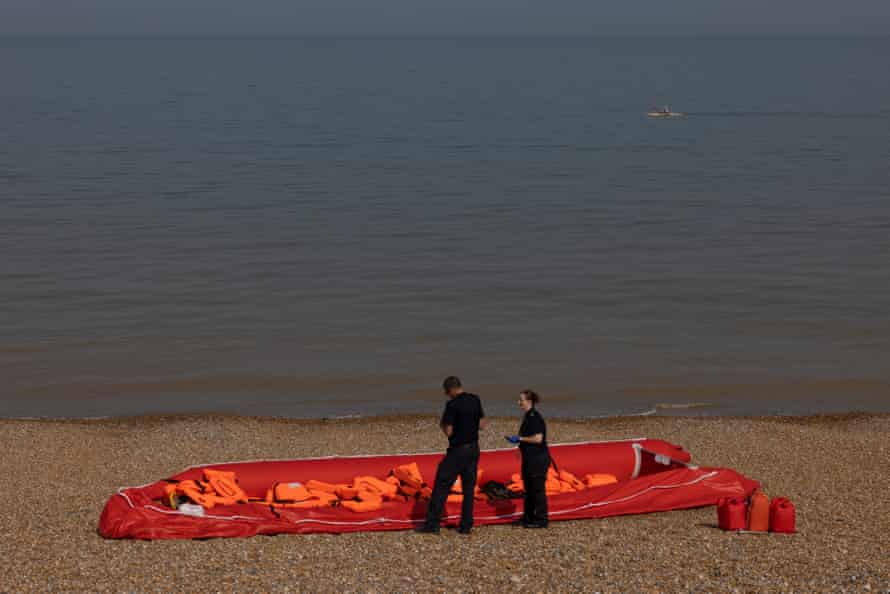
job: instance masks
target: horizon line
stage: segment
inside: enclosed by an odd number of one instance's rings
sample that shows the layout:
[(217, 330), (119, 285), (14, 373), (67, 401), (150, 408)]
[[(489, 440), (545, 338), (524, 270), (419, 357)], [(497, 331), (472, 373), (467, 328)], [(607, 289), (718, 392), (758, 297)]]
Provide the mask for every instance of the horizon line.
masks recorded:
[(795, 38), (801, 39), (832, 38), (865, 39), (890, 38), (890, 24), (885, 32), (734, 32), (728, 33), (700, 32), (652, 33), (635, 32), (619, 33), (579, 32), (551, 33), (529, 32), (421, 32), (414, 33), (396, 32), (276, 32), (272, 33), (214, 32), (52, 32), (0, 33), (0, 39), (205, 39), (568, 39), (598, 39), (673, 38), (734, 39)]

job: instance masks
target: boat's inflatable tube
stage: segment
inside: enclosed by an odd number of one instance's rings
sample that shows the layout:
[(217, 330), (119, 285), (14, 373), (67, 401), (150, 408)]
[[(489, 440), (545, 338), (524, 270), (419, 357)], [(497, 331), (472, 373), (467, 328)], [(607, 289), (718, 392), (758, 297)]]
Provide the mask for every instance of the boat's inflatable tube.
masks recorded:
[[(98, 532), (106, 538), (166, 539), (179, 538), (244, 537), (260, 534), (370, 531), (409, 529), (423, 522), (428, 502), (418, 499), (385, 502), (380, 509), (360, 513), (341, 507), (323, 507), (308, 509), (275, 509), (257, 502), (215, 506), (207, 511), (191, 506), (175, 511), (162, 502), (165, 486), (171, 482), (201, 478), (205, 468), (236, 472), (238, 482), (248, 496), (260, 498), (276, 483), (316, 480), (331, 483), (349, 483), (356, 475), (386, 476), (395, 466), (416, 462), (424, 478), (431, 483), (442, 454), (424, 454), (316, 458), (281, 461), (255, 461), (194, 466), (166, 480), (138, 487), (123, 487), (109, 499), (100, 517)], [(691, 466), (689, 454), (680, 447), (661, 440), (641, 439), (556, 445), (549, 448), (558, 467), (579, 476), (591, 473), (605, 473), (615, 475), (619, 482), (549, 497), (550, 520), (555, 521), (663, 511), (713, 505), (723, 497), (748, 497), (759, 484), (730, 469)], [(519, 471), (520, 459), (517, 449), (482, 451), (479, 467), (485, 471), (485, 481), (509, 482), (511, 474)], [(509, 523), (522, 517), (522, 498), (475, 502), (475, 525)], [(460, 513), (460, 503), (448, 503), (443, 523), (456, 526)]]

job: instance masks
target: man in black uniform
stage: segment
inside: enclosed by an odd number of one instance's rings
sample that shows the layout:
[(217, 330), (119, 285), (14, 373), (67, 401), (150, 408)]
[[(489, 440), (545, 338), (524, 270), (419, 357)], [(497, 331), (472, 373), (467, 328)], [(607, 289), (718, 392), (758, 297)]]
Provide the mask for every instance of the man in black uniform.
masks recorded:
[(428, 533), (435, 533), (439, 531), (441, 517), (446, 499), (458, 476), (461, 477), (463, 495), (461, 520), (459, 530), (460, 534), (469, 534), (473, 525), (474, 494), (477, 477), (477, 470), (480, 453), (478, 442), (479, 431), (484, 425), (484, 413), (480, 398), (463, 390), (460, 379), (454, 376), (450, 376), (443, 381), (443, 389), (449, 398), (439, 425), (448, 438), (449, 444), (446, 454), (438, 467), (425, 523), (418, 531)]

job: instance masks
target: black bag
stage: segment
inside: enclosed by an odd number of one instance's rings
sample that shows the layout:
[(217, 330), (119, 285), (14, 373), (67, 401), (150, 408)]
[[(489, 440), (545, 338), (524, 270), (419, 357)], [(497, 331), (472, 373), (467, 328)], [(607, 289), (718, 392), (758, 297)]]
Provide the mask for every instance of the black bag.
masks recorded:
[(517, 493), (509, 490), (505, 484), (497, 481), (488, 481), (481, 489), (482, 493), (486, 495), (489, 500), (504, 500), (524, 497), (521, 492)]

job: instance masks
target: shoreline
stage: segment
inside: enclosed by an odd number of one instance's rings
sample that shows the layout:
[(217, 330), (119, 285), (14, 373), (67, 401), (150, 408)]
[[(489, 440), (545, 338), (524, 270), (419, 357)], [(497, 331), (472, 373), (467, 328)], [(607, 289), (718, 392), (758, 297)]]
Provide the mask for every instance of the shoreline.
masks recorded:
[[(64, 382), (47, 387), (32, 379), (30, 388), (14, 390), (0, 398), (0, 409), (11, 418), (94, 418), (144, 415), (233, 414), (317, 418), (387, 415), (397, 411), (402, 414), (435, 414), (441, 411), (442, 402), (426, 384), (420, 389), (415, 383), (372, 376), (363, 388), (355, 376), (310, 378), (271, 375), (243, 376), (218, 375), (146, 380), (133, 383), (117, 382), (77, 385)], [(681, 415), (714, 416), (774, 416), (845, 413), (851, 411), (889, 413), (890, 382), (880, 378), (806, 379), (779, 381), (722, 383), (665, 381), (615, 383), (614, 379), (593, 395), (582, 389), (554, 387), (545, 397), (546, 412), (550, 418), (593, 418), (623, 416)], [(488, 414), (513, 415), (519, 385), (484, 382), (476, 386), (485, 396), (484, 401)]]
[[(507, 526), (480, 527), (467, 539), (447, 530), (436, 539), (407, 532), (389, 532), (153, 542), (103, 540), (95, 531), (102, 508), (119, 486), (152, 483), (195, 464), (244, 460), (438, 451), (446, 447), (433, 415), (392, 415), (367, 419), (277, 419), (224, 415), (148, 416), (98, 420), (0, 420), (2, 491), (9, 503), (0, 512), (0, 589), (11, 591), (156, 591), (160, 576), (187, 592), (284, 591), (352, 592), (516, 590), (630, 592), (857, 592), (865, 589), (890, 594), (890, 562), (882, 552), (890, 532), (890, 475), (886, 467), (890, 434), (890, 414), (851, 414), (802, 417), (632, 417), (578, 420), (549, 419), (548, 432), (552, 443), (650, 436), (685, 446), (696, 465), (730, 467), (762, 483), (768, 495), (789, 497), (797, 507), (798, 535), (750, 536), (718, 531), (714, 507), (583, 521), (555, 521), (543, 532)], [(517, 417), (492, 417), (480, 441), (484, 449), (504, 448), (503, 436), (516, 430)]]
[[(133, 424), (144, 423), (148, 424), (195, 420), (235, 420), (239, 419), (263, 422), (294, 424), (366, 423), (374, 421), (387, 422), (413, 421), (427, 419), (437, 419), (439, 415), (420, 413), (399, 413), (375, 415), (348, 415), (325, 417), (296, 417), (216, 413), (180, 413), (160, 414), (154, 413), (131, 415), (84, 417), (0, 417), (0, 423), (21, 422), (86, 424)], [(783, 421), (791, 423), (823, 422), (827, 423), (842, 422), (871, 418), (884, 418), (890, 420), (890, 412), (878, 412), (853, 410), (849, 412), (775, 415), (698, 415), (628, 414), (582, 417), (560, 416), (546, 416), (547, 422), (572, 423), (591, 423), (619, 421), (625, 422), (641, 419), (697, 420), (708, 421)], [(514, 416), (506, 415), (487, 415), (489, 420), (506, 420), (519, 418), (518, 414)]]

